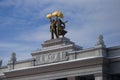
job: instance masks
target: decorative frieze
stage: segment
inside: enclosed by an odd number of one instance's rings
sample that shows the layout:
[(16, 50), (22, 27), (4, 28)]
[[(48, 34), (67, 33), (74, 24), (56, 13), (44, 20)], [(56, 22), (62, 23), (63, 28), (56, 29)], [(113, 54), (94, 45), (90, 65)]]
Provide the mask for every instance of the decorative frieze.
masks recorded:
[(35, 56), (35, 61), (36, 59), (35, 64), (36, 65), (48, 63), (51, 63), (56, 62), (68, 60), (67, 52), (55, 52), (57, 53), (52, 53), (42, 54)]
[(76, 59), (74, 57), (76, 56), (74, 55), (69, 57), (69, 54), (68, 56), (67, 54), (68, 52), (77, 50), (81, 50), (81, 47), (75, 44), (73, 43), (75, 42), (70, 41), (70, 39), (63, 37), (65, 38), (54, 39), (45, 41), (42, 45), (42, 49), (32, 52), (32, 54), (31, 54), (35, 60), (35, 65), (39, 65), (43, 64), (52, 63), (63, 61), (64, 61), (68, 60), (68, 57), (69, 59), (70, 61), (71, 59)]

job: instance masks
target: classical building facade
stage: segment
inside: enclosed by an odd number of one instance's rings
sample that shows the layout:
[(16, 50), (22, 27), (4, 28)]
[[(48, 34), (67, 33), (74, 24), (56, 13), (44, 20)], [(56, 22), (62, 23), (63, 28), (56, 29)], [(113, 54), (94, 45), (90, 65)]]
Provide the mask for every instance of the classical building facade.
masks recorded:
[(21, 61), (17, 61), (16, 58), (16, 54), (14, 53), (12, 53), (11, 57), (6, 66), (1, 66), (2, 62), (0, 59), (0, 80), (120, 80), (120, 46), (108, 47), (105, 46), (102, 35), (100, 35), (96, 44), (94, 47), (86, 49), (81, 49), (83, 48), (77, 45), (69, 39), (64, 37), (65, 38), (61, 38), (49, 40), (45, 41), (42, 45), (42, 49), (35, 51), (34, 51), (31, 53), (32, 57), (33, 58), (29, 59)]

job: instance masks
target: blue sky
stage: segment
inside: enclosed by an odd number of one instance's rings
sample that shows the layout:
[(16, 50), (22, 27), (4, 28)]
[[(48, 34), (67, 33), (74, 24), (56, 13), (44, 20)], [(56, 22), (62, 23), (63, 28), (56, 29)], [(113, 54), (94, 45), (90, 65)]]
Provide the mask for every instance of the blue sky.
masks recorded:
[(120, 45), (120, 0), (0, 0), (0, 59), (3, 59), (3, 65), (7, 64), (7, 62), (9, 59), (12, 52), (16, 52), (18, 61), (19, 60), (31, 58), (31, 52), (33, 51), (41, 48), (41, 44), (46, 40), (49, 40), (50, 38), (49, 26), (49, 22), (46, 18), (47, 14), (52, 12), (58, 10), (62, 11), (65, 17), (63, 20), (68, 20), (67, 24), (66, 29), (68, 32), (66, 36), (76, 43), (84, 48), (88, 48), (92, 47), (96, 44), (97, 38), (101, 33), (104, 37), (104, 40), (107, 47), (116, 46)]

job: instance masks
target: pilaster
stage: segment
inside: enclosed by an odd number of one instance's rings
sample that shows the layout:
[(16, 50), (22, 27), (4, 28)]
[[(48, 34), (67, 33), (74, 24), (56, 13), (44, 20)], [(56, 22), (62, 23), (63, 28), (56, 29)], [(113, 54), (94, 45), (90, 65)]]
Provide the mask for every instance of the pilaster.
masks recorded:
[(95, 76), (95, 80), (107, 80), (107, 75), (106, 74), (98, 73), (93, 76)]
[(69, 77), (66, 79), (71, 80), (76, 80), (76, 77), (74, 75), (73, 77)]

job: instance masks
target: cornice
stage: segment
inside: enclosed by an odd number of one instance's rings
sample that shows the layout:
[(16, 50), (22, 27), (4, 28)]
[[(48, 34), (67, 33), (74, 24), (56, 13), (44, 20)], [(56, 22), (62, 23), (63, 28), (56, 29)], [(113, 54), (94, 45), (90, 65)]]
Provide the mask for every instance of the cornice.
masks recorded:
[(31, 56), (32, 54), (32, 56), (40, 54), (44, 54), (42, 53), (46, 54), (44, 53), (56, 52), (64, 50), (73, 49), (74, 51), (74, 45), (70, 45), (68, 46), (67, 46), (59, 48), (49, 50), (39, 51), (32, 52)]
[(94, 66), (97, 65), (101, 65), (102, 66), (104, 58), (102, 57), (96, 57), (94, 58), (85, 59), (81, 60), (83, 59), (78, 59), (69, 61), (65, 61), (57, 63), (49, 64), (45, 65), (35, 66), (30, 68), (30, 67), (25, 69), (15, 70), (7, 72), (5, 72), (5, 76), (8, 78), (21, 76), (30, 75), (38, 74), (51, 72), (64, 70), (76, 68), (87, 67), (94, 65)]

